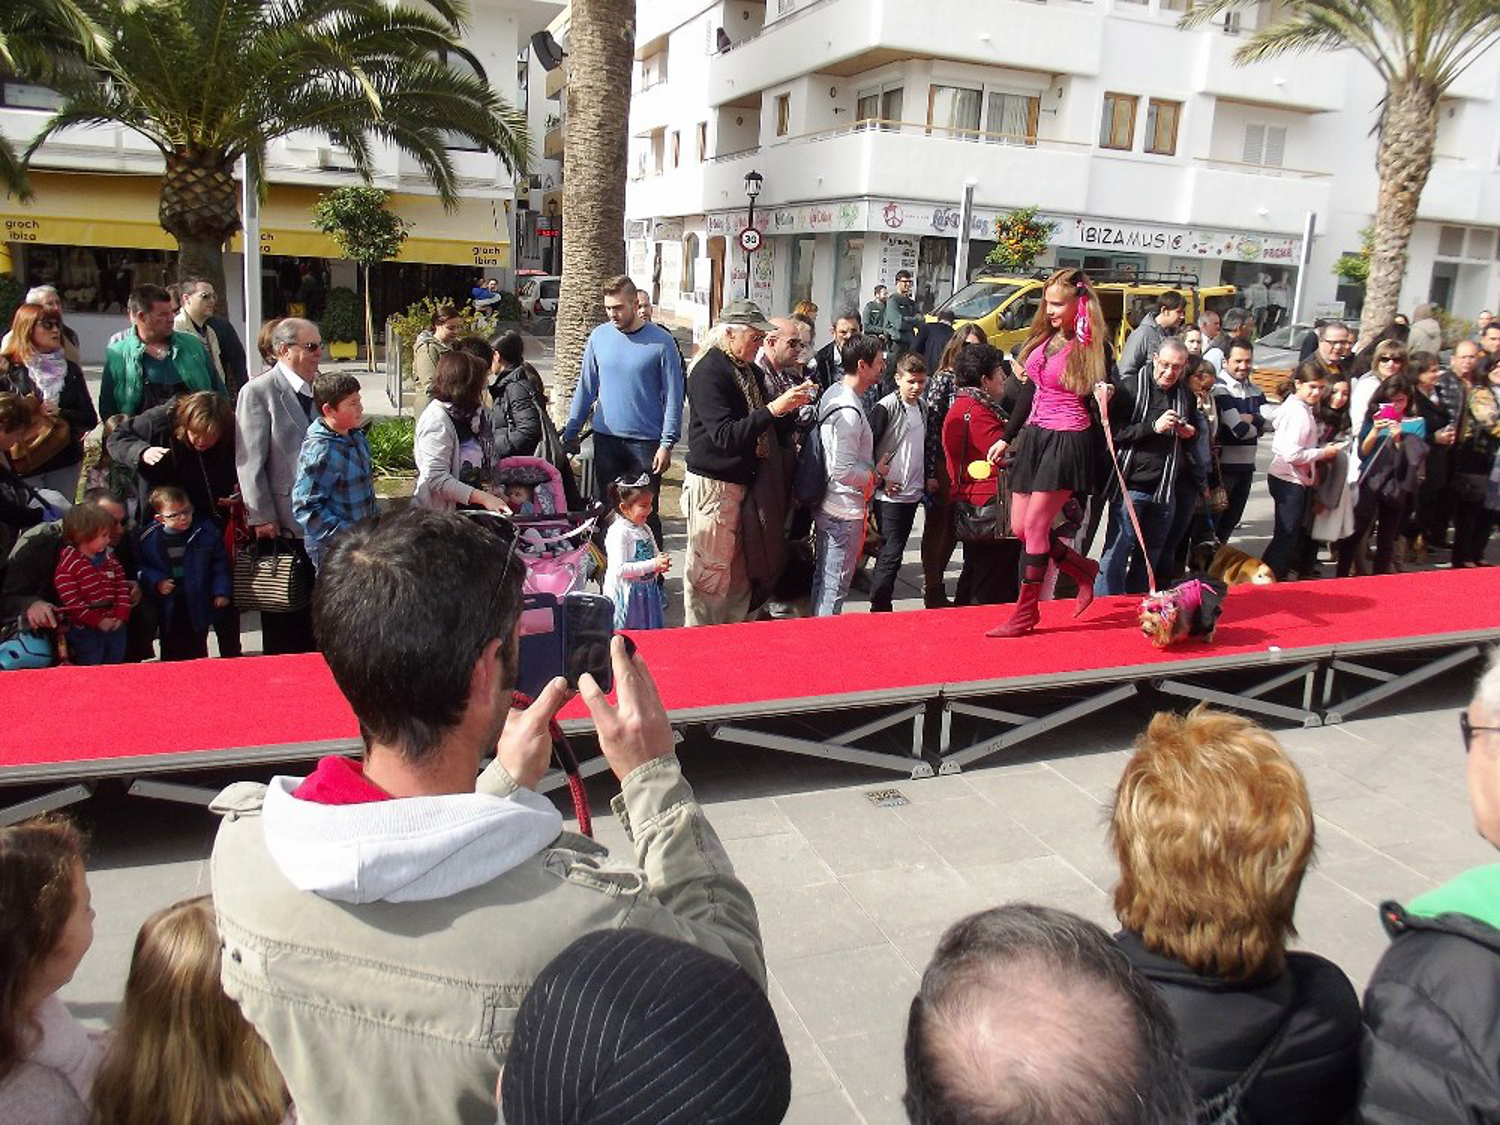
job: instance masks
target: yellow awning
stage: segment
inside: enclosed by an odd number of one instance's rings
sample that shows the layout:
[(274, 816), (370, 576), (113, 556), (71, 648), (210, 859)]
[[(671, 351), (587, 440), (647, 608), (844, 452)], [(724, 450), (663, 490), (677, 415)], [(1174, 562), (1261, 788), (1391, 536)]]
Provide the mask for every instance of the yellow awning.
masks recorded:
[[(0, 200), (0, 242), (174, 250), (175, 243), (157, 221), (159, 178), (150, 176), (109, 176), (38, 172), (31, 177), (35, 195), (29, 204), (8, 195)], [(406, 262), (504, 268), (510, 264), (506, 200), (466, 199), (450, 214), (434, 196), (397, 193), (390, 198), (390, 208), (413, 225), (398, 260)], [(336, 244), (311, 225), (311, 209), (323, 189), (273, 184), (261, 213), (261, 246), (264, 254), (340, 258)], [(243, 238), (236, 234), (228, 248), (239, 253)]]

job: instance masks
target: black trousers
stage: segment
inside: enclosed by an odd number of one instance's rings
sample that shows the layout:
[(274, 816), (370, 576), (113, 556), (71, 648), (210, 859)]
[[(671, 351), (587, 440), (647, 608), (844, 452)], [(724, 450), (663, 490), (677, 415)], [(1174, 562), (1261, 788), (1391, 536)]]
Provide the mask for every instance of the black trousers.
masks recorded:
[(1496, 520), (1495, 513), (1485, 508), (1482, 500), (1460, 500), (1455, 504), (1453, 549), (1452, 562), (1454, 566), (1481, 562)]
[(872, 612), (891, 612), (894, 587), (904, 556), (919, 502), (896, 502), (874, 499), (872, 503), (881, 540), (880, 550), (871, 579), (870, 607)]
[(1216, 519), (1215, 524), (1218, 538), (1221, 543), (1227, 542), (1240, 522), (1250, 494), (1255, 470), (1253, 464), (1247, 465), (1221, 465), (1221, 479), (1226, 492), (1226, 508)]
[(172, 609), (171, 620), (161, 632), (161, 660), (167, 662), (201, 659), (208, 657), (207, 632), (199, 633), (192, 628), (190, 616), (179, 597)]
[(1022, 541), (1016, 537), (982, 543), (963, 542), (963, 563), (955, 592), (954, 606), (1003, 604), (1015, 602), (1019, 595), (1019, 570)]
[[(261, 613), (263, 649), (264, 655), (281, 655), (318, 651), (313, 627), (311, 605), (289, 613)], [(303, 562), (310, 568), (312, 563), (307, 559), (302, 540), (292, 540), (295, 551), (302, 556)]]
[(608, 505), (608, 486), (622, 476), (633, 480), (642, 474), (649, 475), (653, 494), (653, 510), (647, 522), (660, 549), (663, 543), (663, 534), (659, 511), (659, 500), (661, 477), (651, 472), (652, 461), (659, 446), (659, 442), (622, 438), (595, 432), (593, 439), (593, 466), (597, 488), (596, 499)]

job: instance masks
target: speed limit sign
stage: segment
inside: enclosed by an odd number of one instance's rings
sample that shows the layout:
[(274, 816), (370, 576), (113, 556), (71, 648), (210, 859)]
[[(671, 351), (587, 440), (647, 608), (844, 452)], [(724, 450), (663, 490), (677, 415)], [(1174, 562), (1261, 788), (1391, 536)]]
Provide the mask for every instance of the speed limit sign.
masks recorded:
[(746, 227), (739, 236), (739, 241), (742, 249), (748, 253), (758, 250), (762, 242), (762, 235), (755, 227)]

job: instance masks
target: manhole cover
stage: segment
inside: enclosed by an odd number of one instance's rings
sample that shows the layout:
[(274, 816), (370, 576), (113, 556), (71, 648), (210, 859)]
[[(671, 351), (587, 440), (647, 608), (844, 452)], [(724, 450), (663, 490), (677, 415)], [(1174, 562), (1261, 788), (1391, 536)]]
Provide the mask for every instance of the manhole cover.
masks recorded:
[(898, 789), (884, 789), (880, 790), (867, 791), (865, 795), (874, 806), (884, 808), (905, 806), (911, 803)]

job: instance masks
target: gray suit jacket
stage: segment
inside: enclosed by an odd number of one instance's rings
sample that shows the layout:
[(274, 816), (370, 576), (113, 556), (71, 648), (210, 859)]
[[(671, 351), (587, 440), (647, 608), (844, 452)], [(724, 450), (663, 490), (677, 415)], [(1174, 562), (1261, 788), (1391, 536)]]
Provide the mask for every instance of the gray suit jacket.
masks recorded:
[(279, 369), (275, 367), (250, 380), (241, 392), (236, 405), (236, 468), (249, 524), (273, 523), (299, 540), (304, 534), (293, 514), (290, 494), (296, 479), (300, 452), (309, 424), (296, 395)]

